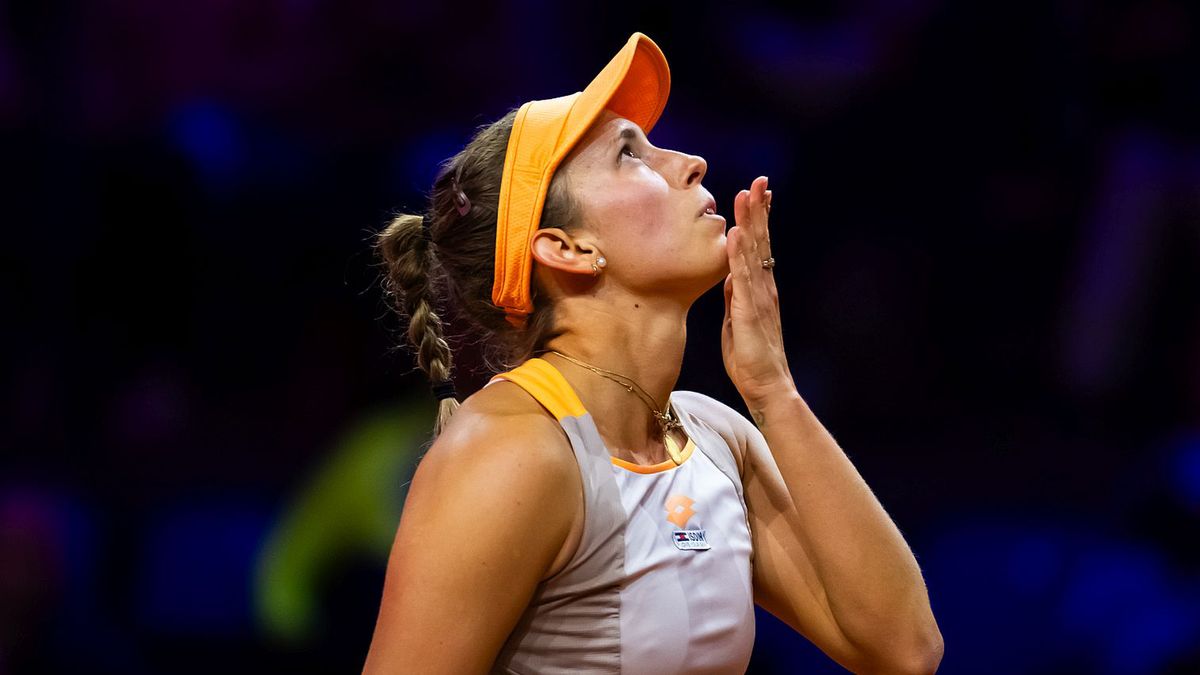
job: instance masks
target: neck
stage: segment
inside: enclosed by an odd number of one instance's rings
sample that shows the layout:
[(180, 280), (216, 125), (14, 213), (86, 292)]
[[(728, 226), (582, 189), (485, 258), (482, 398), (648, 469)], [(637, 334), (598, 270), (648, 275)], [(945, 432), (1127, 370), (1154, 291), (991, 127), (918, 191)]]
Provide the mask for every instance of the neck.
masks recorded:
[[(595, 306), (577, 307), (565, 302), (556, 307), (556, 325), (563, 331), (544, 344), (545, 349), (557, 350), (589, 365), (619, 374), (606, 377), (548, 351), (536, 354), (552, 364), (563, 374), (593, 418), (612, 454), (635, 462), (658, 461), (664, 458), (662, 428), (648, 406), (647, 394), (657, 410), (664, 412), (679, 376), (686, 339), (686, 307), (667, 303), (657, 306), (642, 299), (621, 311)], [(634, 393), (618, 383), (629, 380), (636, 384)]]

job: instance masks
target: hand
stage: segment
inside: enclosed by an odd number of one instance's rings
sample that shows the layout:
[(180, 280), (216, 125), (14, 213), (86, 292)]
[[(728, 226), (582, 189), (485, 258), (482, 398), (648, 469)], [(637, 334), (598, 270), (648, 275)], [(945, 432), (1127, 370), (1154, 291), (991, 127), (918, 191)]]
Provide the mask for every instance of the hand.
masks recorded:
[(734, 201), (734, 214), (736, 225), (726, 232), (730, 272), (724, 282), (725, 313), (721, 337), (723, 358), (727, 374), (748, 404), (764, 400), (780, 391), (794, 391), (795, 387), (786, 360), (782, 338), (778, 296), (773, 271), (762, 266), (761, 261), (772, 257), (768, 228), (771, 194), (767, 188), (768, 178), (761, 176), (753, 181), (750, 190), (740, 190)]

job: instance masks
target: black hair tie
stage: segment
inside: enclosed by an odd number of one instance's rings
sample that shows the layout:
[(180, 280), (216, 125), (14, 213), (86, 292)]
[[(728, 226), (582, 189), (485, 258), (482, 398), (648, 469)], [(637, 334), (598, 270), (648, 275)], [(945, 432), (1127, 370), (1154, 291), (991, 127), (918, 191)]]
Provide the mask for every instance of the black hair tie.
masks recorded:
[(453, 398), (457, 399), (457, 395), (454, 388), (454, 384), (452, 380), (448, 379), (441, 382), (433, 383), (431, 388), (435, 396), (439, 400), (446, 398)]

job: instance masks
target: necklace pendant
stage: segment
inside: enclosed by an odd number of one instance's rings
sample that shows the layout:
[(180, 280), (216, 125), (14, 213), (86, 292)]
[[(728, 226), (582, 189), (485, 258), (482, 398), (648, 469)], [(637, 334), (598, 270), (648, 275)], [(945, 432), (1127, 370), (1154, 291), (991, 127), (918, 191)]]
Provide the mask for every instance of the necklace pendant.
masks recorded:
[(683, 457), (676, 441), (669, 435), (664, 435), (664, 441), (667, 452), (673, 462), (678, 466), (683, 463)]

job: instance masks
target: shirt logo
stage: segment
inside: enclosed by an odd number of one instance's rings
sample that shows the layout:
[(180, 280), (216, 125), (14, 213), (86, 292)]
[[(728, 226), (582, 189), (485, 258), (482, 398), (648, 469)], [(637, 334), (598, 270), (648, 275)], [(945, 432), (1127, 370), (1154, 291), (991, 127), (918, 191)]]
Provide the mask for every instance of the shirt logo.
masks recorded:
[(676, 547), (681, 550), (706, 550), (712, 548), (706, 539), (706, 530), (701, 529), (697, 530), (676, 530), (673, 532), (672, 539)]
[(706, 550), (711, 548), (704, 529), (684, 529), (690, 519), (696, 512), (692, 507), (696, 502), (685, 495), (676, 494), (670, 496), (665, 502), (664, 507), (667, 513), (666, 519), (678, 528), (672, 531), (671, 538), (674, 545), (681, 550)]
[(669, 497), (665, 504), (665, 508), (667, 512), (667, 520), (680, 528), (684, 528), (689, 520), (696, 512), (691, 508), (695, 501), (686, 496), (681, 494), (677, 494)]

